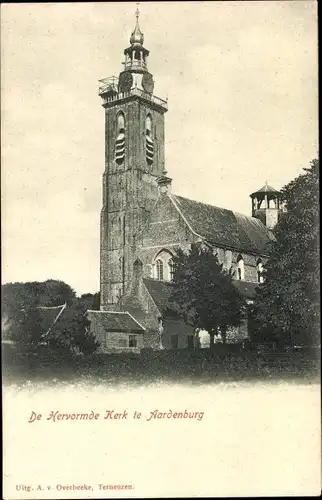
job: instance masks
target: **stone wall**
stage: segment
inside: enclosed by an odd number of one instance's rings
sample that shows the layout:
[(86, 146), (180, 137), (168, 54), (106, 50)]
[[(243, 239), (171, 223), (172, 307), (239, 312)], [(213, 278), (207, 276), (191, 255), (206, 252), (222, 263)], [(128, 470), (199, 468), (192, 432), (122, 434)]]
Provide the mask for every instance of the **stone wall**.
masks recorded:
[(139, 351), (144, 345), (144, 333), (134, 333), (137, 343), (137, 347), (129, 347), (129, 336), (133, 334), (123, 332), (111, 332), (105, 331), (99, 323), (95, 323), (95, 331), (93, 332), (100, 344), (98, 351), (101, 352), (107, 352), (124, 351), (135, 352)]
[[(161, 111), (138, 98), (133, 98), (106, 108), (105, 113), (105, 171), (103, 175), (103, 205), (101, 213), (101, 242), (100, 275), (101, 309), (105, 309), (108, 303), (116, 303), (130, 281), (132, 277), (133, 264), (135, 252), (143, 226), (149, 215), (157, 199), (158, 194), (156, 178), (161, 175), (164, 169), (164, 117)], [(115, 142), (117, 135), (117, 116), (119, 112), (123, 113), (125, 121), (125, 157), (123, 163), (119, 164), (115, 161)], [(152, 137), (154, 144), (154, 157), (152, 166), (146, 163), (145, 143), (145, 129), (146, 117), (149, 112), (152, 118)]]
[[(153, 277), (153, 263), (157, 257), (159, 252), (166, 250), (172, 253), (179, 247), (184, 250), (188, 250), (192, 244), (200, 240), (189, 228), (176, 209), (167, 195), (160, 195), (149, 220), (143, 233), (142, 242), (137, 251), (137, 254), (143, 264), (144, 277)], [(223, 263), (226, 270), (231, 269), (237, 280), (237, 259), (240, 253), (244, 261), (244, 281), (248, 281), (257, 282), (257, 261), (260, 256), (215, 246), (214, 250), (218, 255), (219, 262)], [(263, 263), (266, 261), (262, 258)]]

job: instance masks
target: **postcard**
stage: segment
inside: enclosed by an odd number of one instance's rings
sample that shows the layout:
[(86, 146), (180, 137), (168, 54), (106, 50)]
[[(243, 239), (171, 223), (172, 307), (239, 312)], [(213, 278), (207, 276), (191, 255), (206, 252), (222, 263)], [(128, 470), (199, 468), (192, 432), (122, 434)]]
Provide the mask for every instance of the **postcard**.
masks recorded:
[(318, 85), (317, 3), (312, 0), (301, 1), (131, 2), (3, 3), (1, 8), (2, 244), (3, 497), (7, 500), (48, 499), (298, 496), (319, 496), (321, 487), (319, 228)]

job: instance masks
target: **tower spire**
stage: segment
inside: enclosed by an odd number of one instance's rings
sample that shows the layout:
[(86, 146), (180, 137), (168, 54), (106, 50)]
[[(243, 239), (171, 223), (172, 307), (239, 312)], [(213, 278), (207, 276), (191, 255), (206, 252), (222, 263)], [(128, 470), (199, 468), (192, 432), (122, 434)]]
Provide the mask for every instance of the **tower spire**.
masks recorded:
[(131, 45), (136, 44), (138, 44), (143, 45), (144, 39), (143, 33), (141, 31), (139, 25), (139, 18), (140, 14), (139, 7), (139, 2), (137, 2), (137, 6), (135, 14), (136, 18), (136, 24), (134, 29), (131, 35), (130, 40)]

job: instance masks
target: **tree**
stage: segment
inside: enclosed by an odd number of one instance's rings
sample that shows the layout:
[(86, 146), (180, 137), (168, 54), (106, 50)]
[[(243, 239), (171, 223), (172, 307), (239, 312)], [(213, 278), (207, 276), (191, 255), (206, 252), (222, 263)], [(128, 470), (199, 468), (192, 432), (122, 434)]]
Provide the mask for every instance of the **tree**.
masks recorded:
[(274, 230), (275, 240), (271, 245), (270, 252), (270, 257), (266, 265), (265, 281), (258, 289), (253, 314), (256, 324), (260, 326), (257, 334), (265, 339), (274, 339), (293, 346), (295, 344), (310, 345), (318, 343), (320, 316), (319, 298), (320, 294), (319, 285), (320, 280), (319, 265), (319, 160), (315, 158), (304, 172), (283, 188), (281, 194), (286, 208)]
[(12, 319), (10, 327), (10, 338), (19, 344), (33, 348), (39, 345), (43, 333), (41, 312), (38, 306), (38, 302), (34, 302), (26, 307), (18, 310), (16, 312)]
[(41, 305), (48, 306), (57, 306), (66, 303), (70, 306), (76, 298), (76, 294), (71, 286), (62, 281), (58, 280), (49, 279), (42, 283), (39, 283), (38, 292), (41, 298)]
[(84, 354), (91, 354), (97, 350), (100, 344), (99, 343), (91, 332), (90, 329), (90, 322), (85, 314), (81, 311), (77, 311), (74, 320), (75, 326), (74, 332), (72, 338), (72, 345), (77, 348)]
[(98, 292), (94, 294), (89, 293), (83, 294), (77, 299), (79, 304), (79, 306), (83, 308), (84, 312), (88, 310), (99, 310), (100, 308), (100, 293)]
[[(75, 348), (84, 353), (94, 352), (99, 344), (89, 330), (89, 323), (84, 314), (87, 309), (99, 309), (99, 293), (93, 294), (84, 294), (78, 299), (75, 292), (69, 285), (62, 281), (50, 279), (44, 282), (10, 283), (2, 286), (2, 313), (6, 326), (5, 337), (33, 348), (44, 340), (49, 342), (50, 346), (64, 348), (68, 350)], [(54, 324), (55, 318), (58, 314), (57, 310), (47, 310), (63, 304), (67, 304), (66, 308)]]
[(90, 323), (83, 311), (82, 307), (78, 307), (76, 302), (71, 306), (66, 308), (52, 329), (48, 337), (49, 346), (66, 349), (66, 351), (71, 351), (76, 348), (76, 349), (84, 354), (89, 354), (95, 352), (99, 346), (99, 344), (89, 329)]
[(184, 253), (182, 249), (178, 249), (173, 259), (173, 290), (170, 300), (172, 307), (186, 323), (196, 328), (208, 331), (210, 338), (210, 346), (214, 346), (214, 338), (220, 331), (225, 342), (228, 327), (239, 326), (243, 317), (243, 312), (246, 305), (238, 290), (234, 285), (232, 276), (224, 270), (222, 264), (219, 263), (217, 255), (214, 255), (212, 249), (192, 244), (189, 253)]
[(38, 302), (38, 306), (57, 306), (65, 303), (72, 304), (76, 297), (76, 293), (69, 285), (62, 281), (50, 279), (44, 282), (9, 283), (2, 286), (2, 311), (10, 316), (15, 315), (21, 308), (32, 307), (35, 302)]

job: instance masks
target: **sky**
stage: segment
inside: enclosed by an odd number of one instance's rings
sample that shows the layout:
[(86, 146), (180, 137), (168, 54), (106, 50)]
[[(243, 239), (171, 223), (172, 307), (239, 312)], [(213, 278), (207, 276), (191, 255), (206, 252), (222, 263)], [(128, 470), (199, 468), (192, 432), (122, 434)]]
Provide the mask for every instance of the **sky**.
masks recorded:
[[(187, 2), (141, 2), (140, 7), (140, 25), (145, 37), (145, 45), (150, 51), (148, 66), (155, 79), (155, 95), (168, 99), (169, 106), (165, 126), (166, 169), (173, 180), (173, 190), (176, 194), (250, 215), (251, 207), (249, 195), (267, 182), (278, 189), (298, 175), (318, 153), (317, 5), (315, 1)], [(1, 4), (1, 32), (2, 220), (2, 282), (60, 279), (71, 285), (78, 294), (99, 291), (99, 234), (102, 193), (101, 180), (104, 167), (104, 112), (98, 94), (98, 79), (119, 74), (122, 68), (123, 53), (135, 24), (135, 3), (76, 3)]]

